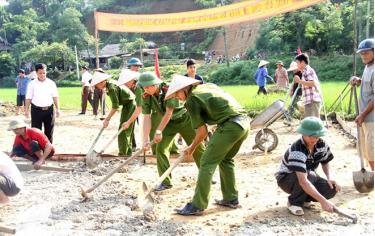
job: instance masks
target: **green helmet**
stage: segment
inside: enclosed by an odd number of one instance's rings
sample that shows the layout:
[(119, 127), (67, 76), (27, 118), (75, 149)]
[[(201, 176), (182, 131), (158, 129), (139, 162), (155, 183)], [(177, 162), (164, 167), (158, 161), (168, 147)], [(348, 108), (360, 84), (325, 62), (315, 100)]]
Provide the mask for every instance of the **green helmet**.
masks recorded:
[(140, 87), (150, 86), (159, 84), (163, 82), (163, 81), (158, 78), (155, 73), (151, 72), (145, 72), (141, 74), (138, 80), (137, 86), (138, 85)]
[(142, 61), (141, 63), (140, 59), (134, 57), (130, 59), (129, 60), (127, 64), (128, 68), (129, 67), (134, 65), (135, 66), (143, 66)]
[(315, 117), (306, 117), (301, 123), (297, 130), (297, 132), (303, 135), (309, 136), (320, 137), (325, 135), (327, 131), (327, 130), (324, 126), (322, 121), (319, 118)]

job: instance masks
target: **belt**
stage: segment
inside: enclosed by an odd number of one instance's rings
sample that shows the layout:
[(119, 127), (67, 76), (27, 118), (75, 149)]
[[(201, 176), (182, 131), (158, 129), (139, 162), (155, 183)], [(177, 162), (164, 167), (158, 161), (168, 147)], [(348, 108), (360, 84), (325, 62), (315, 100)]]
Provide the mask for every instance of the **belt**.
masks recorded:
[(220, 126), (229, 121), (230, 122), (236, 123), (237, 124), (243, 128), (243, 129), (247, 129), (249, 124), (250, 124), (250, 121), (248, 116), (244, 114), (240, 114), (240, 115), (235, 116), (228, 119), (219, 124), (219, 126)]
[(40, 107), (33, 104), (32, 103), (32, 107), (36, 108), (37, 109), (45, 111), (51, 109), (49, 108), (53, 108), (53, 105), (44, 107)]

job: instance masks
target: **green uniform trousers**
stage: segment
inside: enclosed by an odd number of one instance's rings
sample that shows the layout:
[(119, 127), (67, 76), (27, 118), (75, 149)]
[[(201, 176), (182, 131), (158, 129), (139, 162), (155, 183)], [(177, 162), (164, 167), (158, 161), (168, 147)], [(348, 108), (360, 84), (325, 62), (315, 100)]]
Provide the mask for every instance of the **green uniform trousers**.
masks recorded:
[[(149, 138), (150, 136), (150, 140), (153, 140), (155, 133), (155, 132), (159, 125), (163, 117), (163, 115), (160, 115), (156, 113), (153, 113), (151, 116), (151, 128)], [(171, 152), (173, 154), (177, 154), (179, 153), (178, 148), (175, 142), (175, 140), (172, 145)], [(152, 145), (152, 150), (153, 154), (156, 154), (156, 144)]]
[(224, 200), (231, 200), (238, 199), (238, 192), (236, 186), (234, 166), (234, 159), (233, 159), (239, 150), (243, 142), (247, 138), (249, 131), (249, 124), (243, 128), (238, 124), (231, 121), (226, 121), (218, 126), (215, 132), (210, 139), (207, 148), (202, 157), (195, 192), (192, 203), (193, 206), (201, 209), (205, 209), (207, 208), (210, 195), (211, 183), (212, 177), (218, 165), (220, 169), (220, 178), (222, 194)]
[[(196, 134), (194, 130), (191, 125), (190, 117), (187, 113), (179, 119), (172, 121), (171, 119), (163, 131), (162, 135), (163, 135), (162, 141), (156, 144), (157, 165), (159, 176), (161, 176), (170, 166), (169, 160), (172, 144), (174, 143), (174, 139), (177, 133), (181, 134), (187, 144), (190, 145), (194, 139)], [(200, 164), (200, 160), (203, 153), (205, 149), (203, 144), (200, 144), (196, 149), (193, 155), (194, 161), (199, 169)], [(171, 185), (171, 174), (162, 182), (167, 185)]]
[[(135, 123), (133, 122), (128, 128), (120, 133), (118, 137), (118, 143), (119, 155), (131, 155), (132, 153), (132, 139), (134, 131), (134, 127)], [(122, 108), (121, 112), (119, 129), (121, 128), (122, 124), (128, 120), (131, 116), (135, 110), (135, 106), (132, 104), (128, 104), (130, 105), (123, 105)]]

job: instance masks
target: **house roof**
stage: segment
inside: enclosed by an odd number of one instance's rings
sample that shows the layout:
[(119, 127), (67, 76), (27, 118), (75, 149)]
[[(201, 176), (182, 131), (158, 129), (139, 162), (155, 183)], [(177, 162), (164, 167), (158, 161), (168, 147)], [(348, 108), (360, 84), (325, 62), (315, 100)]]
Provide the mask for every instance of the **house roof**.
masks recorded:
[[(128, 53), (122, 51), (121, 48), (120, 44), (106, 44), (99, 52), (99, 58), (107, 58), (115, 56), (122, 56), (128, 54), (127, 56), (132, 55)], [(151, 41), (146, 41), (147, 49), (143, 49), (143, 51), (146, 51), (151, 48), (155, 48), (156, 46), (156, 44), (155, 43)], [(80, 52), (81, 57), (84, 58), (89, 58), (89, 54), (88, 54), (87, 50), (84, 50)], [(95, 52), (92, 52), (90, 49), (90, 58), (94, 58), (95, 56)]]

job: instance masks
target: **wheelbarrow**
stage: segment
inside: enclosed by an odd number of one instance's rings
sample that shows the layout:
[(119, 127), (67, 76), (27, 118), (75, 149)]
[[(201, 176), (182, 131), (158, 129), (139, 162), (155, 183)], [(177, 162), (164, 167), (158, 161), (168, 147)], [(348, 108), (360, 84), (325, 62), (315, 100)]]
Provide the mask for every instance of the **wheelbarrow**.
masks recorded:
[(259, 148), (261, 151), (265, 151), (269, 152), (273, 150), (277, 147), (278, 143), (278, 138), (276, 134), (271, 128), (267, 128), (282, 116), (284, 115), (288, 118), (287, 110), (285, 107), (285, 101), (281, 100), (277, 100), (267, 108), (261, 113), (254, 118), (250, 123), (250, 129), (261, 129), (257, 133), (255, 137), (255, 144), (253, 147), (253, 149)]

